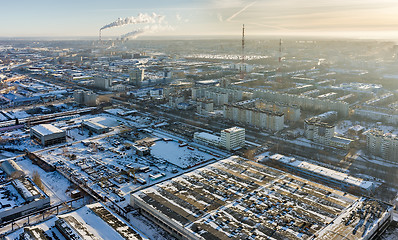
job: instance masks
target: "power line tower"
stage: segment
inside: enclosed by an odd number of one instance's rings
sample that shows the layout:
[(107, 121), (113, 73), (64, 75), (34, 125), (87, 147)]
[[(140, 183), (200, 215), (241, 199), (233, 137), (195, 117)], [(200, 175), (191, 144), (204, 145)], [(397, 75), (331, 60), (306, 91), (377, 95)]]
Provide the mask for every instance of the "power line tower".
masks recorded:
[(241, 57), (240, 74), (240, 79), (244, 79), (245, 75), (245, 69), (246, 71), (245, 67), (244, 62), (245, 64), (245, 54), (244, 50), (245, 42), (245, 28), (243, 23), (242, 34), (242, 42)]

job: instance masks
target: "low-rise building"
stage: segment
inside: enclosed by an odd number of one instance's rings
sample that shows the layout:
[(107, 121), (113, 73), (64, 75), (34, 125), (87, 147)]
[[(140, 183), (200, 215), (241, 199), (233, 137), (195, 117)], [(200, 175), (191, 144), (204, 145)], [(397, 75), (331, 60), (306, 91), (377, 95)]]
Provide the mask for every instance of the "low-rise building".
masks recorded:
[(50, 206), (50, 198), (32, 181), (28, 178), (21, 178), (19, 179), (15, 179), (10, 182), (0, 185), (0, 189), (3, 189), (0, 192), (0, 223), (12, 220), (14, 219), (39, 210)]
[(102, 134), (110, 131), (110, 128), (104, 125), (94, 121), (89, 121), (83, 121), (81, 126), (87, 129), (91, 132), (93, 132), (97, 134)]
[(209, 133), (203, 132), (195, 132), (194, 135), (194, 142), (200, 143), (201, 144), (213, 146), (217, 146), (217, 148), (220, 144), (220, 137), (217, 136)]
[[(359, 198), (355, 196), (264, 165), (235, 156), (228, 158), (162, 182), (150, 187), (131, 193), (130, 198), (130, 205), (178, 239), (188, 239), (192, 240), (205, 239), (318, 239), (324, 240), (329, 239), (339, 240), (348, 239), (372, 239), (385, 230), (392, 220), (392, 205), (368, 198)], [(369, 211), (369, 209), (379, 209), (376, 211)]]
[(66, 141), (66, 132), (50, 124), (42, 124), (31, 127), (30, 132), (31, 137), (38, 140), (43, 146), (47, 146), (55, 144), (62, 143)]
[(280, 154), (275, 154), (269, 157), (272, 165), (276, 166), (281, 169), (288, 171), (306, 178), (314, 180), (346, 191), (350, 191), (356, 193), (364, 193), (368, 194), (372, 193), (375, 189), (375, 185), (373, 182), (354, 177), (342, 172), (340, 172), (304, 161), (298, 160), (292, 157), (285, 156)]

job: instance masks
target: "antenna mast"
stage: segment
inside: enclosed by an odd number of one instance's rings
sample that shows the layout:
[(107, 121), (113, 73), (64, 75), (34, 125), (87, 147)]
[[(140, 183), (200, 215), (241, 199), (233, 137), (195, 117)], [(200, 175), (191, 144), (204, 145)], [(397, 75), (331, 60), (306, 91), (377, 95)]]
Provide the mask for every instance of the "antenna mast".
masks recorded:
[(278, 60), (279, 64), (278, 69), (278, 82), (281, 83), (282, 81), (282, 42), (280, 38), (279, 45), (279, 56)]
[(244, 44), (245, 46), (245, 28), (243, 23), (242, 34), (242, 42), (241, 63), (240, 71), (241, 75), (240, 78), (243, 79), (244, 79), (245, 73), (244, 65), (245, 59)]

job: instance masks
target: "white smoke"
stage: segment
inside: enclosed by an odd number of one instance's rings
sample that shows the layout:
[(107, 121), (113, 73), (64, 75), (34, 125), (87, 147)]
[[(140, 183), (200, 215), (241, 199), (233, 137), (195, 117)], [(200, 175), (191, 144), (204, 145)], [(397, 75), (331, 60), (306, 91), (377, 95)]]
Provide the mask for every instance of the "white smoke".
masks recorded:
[(134, 39), (141, 35), (145, 33), (145, 30), (143, 29), (137, 29), (139, 30), (135, 30), (131, 32), (129, 32), (125, 34), (120, 37), (122, 39), (120, 40)]
[(150, 15), (141, 13), (136, 17), (118, 18), (117, 20), (111, 23), (104, 26), (100, 29), (100, 31), (106, 29), (116, 27), (118, 27), (130, 24), (148, 23), (155, 24), (160, 24), (164, 21), (164, 16), (153, 13)]
[(172, 31), (174, 30), (173, 27), (172, 27), (168, 25), (163, 25), (157, 24), (155, 25), (149, 25), (144, 27), (130, 32), (125, 34), (120, 37), (122, 40), (133, 39), (137, 38), (137, 37), (145, 34), (158, 32), (161, 31)]

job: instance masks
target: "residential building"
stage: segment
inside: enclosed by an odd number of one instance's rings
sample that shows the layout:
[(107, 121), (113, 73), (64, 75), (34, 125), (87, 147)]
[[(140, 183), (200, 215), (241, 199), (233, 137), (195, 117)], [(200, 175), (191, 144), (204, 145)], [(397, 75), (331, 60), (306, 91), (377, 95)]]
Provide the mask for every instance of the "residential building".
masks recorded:
[(232, 127), (232, 128), (221, 130), (220, 146), (228, 150), (234, 150), (243, 147), (245, 144), (245, 130), (244, 128), (236, 127)]
[(398, 159), (398, 138), (396, 135), (389, 133), (385, 133), (381, 130), (377, 129), (371, 129), (363, 133), (366, 136), (367, 146), (368, 151), (373, 154), (381, 157), (388, 160), (393, 160), (393, 161)]

